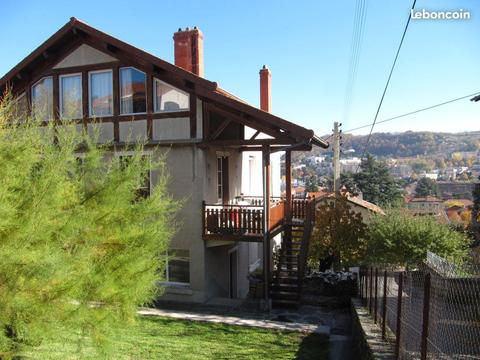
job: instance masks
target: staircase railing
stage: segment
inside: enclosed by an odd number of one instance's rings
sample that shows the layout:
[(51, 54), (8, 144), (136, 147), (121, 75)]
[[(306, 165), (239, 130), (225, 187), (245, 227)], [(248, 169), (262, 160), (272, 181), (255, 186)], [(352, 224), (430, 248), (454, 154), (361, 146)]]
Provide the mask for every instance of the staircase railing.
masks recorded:
[(309, 200), (305, 208), (305, 212), (304, 227), (300, 250), (298, 262), (298, 275), (299, 287), (300, 289), (305, 274), (307, 263), (308, 253), (310, 240), (314, 225), (315, 219), (315, 208), (316, 202), (314, 196), (313, 198)]

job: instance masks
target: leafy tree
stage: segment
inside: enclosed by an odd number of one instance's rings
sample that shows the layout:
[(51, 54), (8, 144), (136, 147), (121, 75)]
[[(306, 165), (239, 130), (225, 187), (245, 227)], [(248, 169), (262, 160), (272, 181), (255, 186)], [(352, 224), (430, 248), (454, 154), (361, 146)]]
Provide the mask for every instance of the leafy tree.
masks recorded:
[(311, 173), (305, 177), (305, 191), (308, 192), (317, 192), (318, 190), (318, 183), (319, 183), (317, 175)]
[(464, 258), (469, 243), (469, 239), (465, 235), (451, 229), (448, 225), (440, 224), (433, 217), (425, 216), (414, 216), (405, 209), (392, 209), (387, 211), (385, 216), (375, 216), (369, 223), (367, 235), (367, 261), (371, 263), (384, 263), (400, 265), (413, 265), (417, 264), (426, 258), (427, 250), (451, 260), (459, 262)]
[(394, 204), (401, 200), (401, 193), (397, 184), (392, 176), (391, 176), (385, 163), (376, 161), (371, 155), (367, 155), (366, 159), (362, 160), (360, 171), (354, 174), (344, 177), (345, 182), (343, 183), (349, 191), (354, 193), (358, 191), (361, 191), (365, 200), (381, 206), (386, 206)]
[(332, 252), (336, 268), (340, 265), (345, 266), (356, 263), (365, 256), (365, 250), (366, 248), (364, 238), (366, 227), (363, 221), (361, 214), (353, 211), (349, 205), (345, 196), (337, 194), (334, 198), (327, 198), (317, 209), (315, 227), (311, 238), (309, 256), (313, 263), (325, 257)]
[(439, 193), (437, 182), (429, 178), (425, 177), (423, 177), (418, 181), (416, 186), (415, 191), (416, 196), (420, 197), (433, 196), (438, 196), (438, 191)]
[[(117, 157), (109, 155), (106, 147), (97, 147), (95, 138), (65, 122), (62, 126), (51, 125), (41, 128), (38, 118), (15, 118), (15, 103), (7, 93), (0, 103), (0, 200), (0, 359), (8, 359), (16, 356), (28, 347), (39, 345), (44, 338), (65, 332), (78, 337), (79, 341), (88, 341), (104, 353), (108, 350), (108, 338), (115, 335), (115, 329), (123, 328), (135, 320), (137, 306), (152, 301), (158, 289), (156, 282), (163, 277), (163, 264), (159, 259), (166, 249), (172, 234), (172, 220), (178, 204), (172, 201), (166, 193), (167, 177), (161, 160), (147, 159), (141, 155), (141, 146), (132, 149), (133, 155), (127, 165)], [(148, 198), (138, 198), (138, 191), (145, 179), (145, 171), (158, 171), (160, 180)]]

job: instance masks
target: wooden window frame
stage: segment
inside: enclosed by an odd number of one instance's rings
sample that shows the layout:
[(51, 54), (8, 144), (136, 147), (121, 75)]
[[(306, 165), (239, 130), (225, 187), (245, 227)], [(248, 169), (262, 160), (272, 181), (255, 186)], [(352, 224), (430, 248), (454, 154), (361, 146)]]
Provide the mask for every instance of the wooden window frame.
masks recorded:
[[(155, 77), (153, 77), (152, 89), (153, 105), (153, 113), (156, 114), (161, 114), (176, 113), (180, 112), (191, 111), (191, 104), (190, 106), (191, 101), (190, 100), (191, 94), (176, 87), (170, 84)], [(173, 88), (175, 90), (187, 96), (188, 102), (188, 106), (186, 109), (182, 109), (166, 111), (157, 111), (156, 108), (157, 108), (156, 83), (157, 81), (168, 86)]]
[[(118, 116), (122, 116), (141, 115), (147, 114), (148, 110), (148, 100), (147, 102), (148, 94), (148, 89), (147, 84), (148, 78), (147, 73), (133, 66), (122, 66), (118, 68), (118, 90), (117, 88), (118, 94)], [(140, 72), (144, 74), (145, 78), (144, 84), (145, 86), (145, 107), (146, 111), (144, 112), (143, 112), (121, 113), (121, 98), (122, 94), (121, 89), (121, 73), (122, 69), (133, 69)], [(132, 100), (133, 102), (133, 97)]]
[[(115, 112), (115, 88), (113, 83), (114, 71), (111, 67), (106, 69), (98, 70), (92, 70), (87, 72), (88, 76), (88, 114), (89, 118), (104, 117), (109, 117), (114, 116)], [(109, 72), (112, 74), (112, 112), (109, 114), (104, 114), (100, 116), (96, 116), (92, 114), (92, 104), (91, 93), (92, 95), (91, 86), (91, 75), (93, 74), (106, 73)]]
[(71, 120), (79, 120), (83, 119), (84, 115), (83, 110), (83, 101), (84, 97), (82, 84), (83, 82), (83, 77), (82, 72), (77, 72), (75, 73), (69, 73), (59, 74), (58, 77), (58, 86), (59, 90), (58, 95), (59, 96), (58, 103), (59, 108), (58, 111), (59, 117), (60, 119), (64, 119), (62, 112), (63, 103), (62, 98), (63, 98), (62, 93), (63, 88), (62, 85), (62, 78), (69, 77), (73, 77), (75, 76), (80, 77), (80, 88), (81, 96), (80, 113), (80, 117)]

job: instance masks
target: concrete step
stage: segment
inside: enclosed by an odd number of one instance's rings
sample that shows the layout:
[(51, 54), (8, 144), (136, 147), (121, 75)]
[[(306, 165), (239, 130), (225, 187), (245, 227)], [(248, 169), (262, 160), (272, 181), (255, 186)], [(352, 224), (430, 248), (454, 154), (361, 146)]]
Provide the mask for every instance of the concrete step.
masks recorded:
[(272, 299), (272, 306), (275, 307), (286, 307), (290, 308), (294, 307), (298, 307), (299, 303), (299, 301), (297, 300), (292, 300), (276, 299)]

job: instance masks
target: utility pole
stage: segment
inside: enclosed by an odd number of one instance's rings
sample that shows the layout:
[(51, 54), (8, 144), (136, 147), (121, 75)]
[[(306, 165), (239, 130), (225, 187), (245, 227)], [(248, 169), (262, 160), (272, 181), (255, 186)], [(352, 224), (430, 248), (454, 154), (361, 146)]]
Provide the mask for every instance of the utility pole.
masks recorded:
[(334, 192), (338, 192), (340, 189), (340, 161), (339, 163), (340, 157), (340, 135), (339, 126), (342, 126), (338, 122), (334, 122), (334, 130), (333, 153), (333, 188)]

